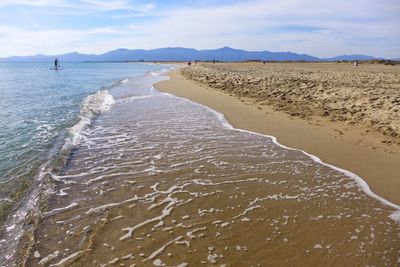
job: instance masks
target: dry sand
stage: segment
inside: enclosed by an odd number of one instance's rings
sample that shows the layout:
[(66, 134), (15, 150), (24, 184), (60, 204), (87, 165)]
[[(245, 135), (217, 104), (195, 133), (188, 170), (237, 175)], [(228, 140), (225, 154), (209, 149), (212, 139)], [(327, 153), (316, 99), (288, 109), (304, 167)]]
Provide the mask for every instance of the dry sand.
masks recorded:
[(319, 157), (325, 162), (351, 171), (362, 177), (369, 185), (374, 192), (395, 203), (400, 205), (400, 121), (399, 117), (400, 85), (400, 67), (371, 64), (363, 64), (356, 68), (346, 63), (222, 63), (218, 64), (202, 64), (169, 73), (171, 79), (155, 85), (157, 89), (187, 98), (210, 107), (224, 114), (226, 118), (234, 127), (275, 136), (279, 143), (306, 151)]

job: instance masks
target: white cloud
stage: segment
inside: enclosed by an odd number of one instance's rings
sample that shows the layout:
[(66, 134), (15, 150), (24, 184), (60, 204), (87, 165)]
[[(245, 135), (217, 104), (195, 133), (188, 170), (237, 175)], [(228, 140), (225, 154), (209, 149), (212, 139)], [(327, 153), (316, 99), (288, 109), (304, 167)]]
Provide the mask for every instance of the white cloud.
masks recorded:
[[(131, 17), (157, 15), (157, 19), (137, 21), (134, 17), (130, 24), (118, 27), (96, 28), (79, 31), (48, 29), (32, 32), (21, 29), (0, 27), (0, 46), (2, 55), (42, 53), (51, 54), (74, 51), (90, 53), (99, 53), (121, 47), (132, 48), (155, 48), (169, 46), (181, 46), (205, 49), (226, 46), (254, 50), (291, 51), (325, 57), (343, 54), (365, 54), (388, 57), (400, 57), (400, 49), (400, 2), (394, 0), (368, 1), (333, 1), (317, 0), (313, 1), (287, 0), (276, 1), (268, 0), (251, 1), (198, 8), (180, 7), (168, 10), (161, 10), (153, 4), (130, 6), (123, 0), (111, 1), (85, 0), (79, 5), (82, 10), (87, 5), (93, 5), (90, 10), (106, 10), (115, 8), (131, 10), (138, 10), (133, 15), (125, 14), (124, 16)], [(36, 4), (43, 4), (44, 0), (35, 0)], [(59, 0), (58, 5), (67, 4), (63, 1)], [(29, 2), (21, 0), (7, 2)], [(49, 40), (44, 43), (40, 40)]]
[[(30, 55), (39, 53), (52, 54), (65, 53), (75, 51), (82, 51), (90, 53), (97, 52), (103, 52), (103, 48), (96, 49), (96, 42), (102, 42), (106, 40), (105, 35), (112, 36), (119, 36), (127, 34), (127, 32), (113, 28), (95, 28), (88, 30), (84, 30), (80, 31), (76, 30), (53, 30), (31, 31), (26, 31), (18, 28), (10, 27), (0, 26), (0, 46), (4, 55)], [(20, 53), (16, 53), (17, 50)]]
[[(290, 50), (298, 52), (304, 52), (319, 56), (331, 56), (346, 53), (364, 53), (379, 56), (400, 56), (399, 46), (400, 42), (400, 29), (396, 26), (400, 24), (400, 16), (396, 16), (400, 5), (393, 1), (356, 1), (350, 2), (282, 0), (278, 2), (274, 1), (255, 1), (223, 6), (199, 8), (183, 8), (169, 12), (157, 21), (152, 21), (146, 24), (137, 24), (131, 25), (132, 30), (145, 36), (162, 46), (187, 46), (205, 48), (213, 48), (227, 45), (242, 48), (260, 50), (273, 50), (277, 51)], [(318, 31), (285, 31), (281, 28), (289, 28), (296, 25), (323, 29)], [(371, 38), (379, 39), (385, 46), (372, 47)]]
[(81, 0), (77, 1), (69, 0), (0, 0), (0, 6), (29, 6), (41, 8), (57, 8), (70, 9), (68, 10), (62, 10), (71, 14), (74, 14), (67, 11), (101, 11), (118, 10), (131, 9), (130, 1), (126, 0)]
[[(84, 7), (90, 7), (102, 10), (110, 10), (125, 9), (130, 9), (129, 2), (122, 0), (115, 0), (111, 1), (103, 0), (81, 0), (82, 3), (88, 5)], [(79, 5), (76, 6), (79, 7)]]
[(68, 3), (62, 0), (1, 0), (0, 3), (0, 7), (2, 6), (15, 5), (34, 6), (38, 7), (53, 6), (64, 6)]

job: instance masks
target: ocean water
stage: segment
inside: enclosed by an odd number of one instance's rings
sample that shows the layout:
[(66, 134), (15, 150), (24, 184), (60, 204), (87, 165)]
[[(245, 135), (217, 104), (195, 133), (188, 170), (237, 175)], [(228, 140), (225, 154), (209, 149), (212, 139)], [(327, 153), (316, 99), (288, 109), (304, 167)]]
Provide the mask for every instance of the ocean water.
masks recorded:
[[(98, 86), (80, 97), (70, 123), (55, 135), (49, 149), (42, 149), (47, 158), (56, 159), (31, 186), (31, 193), (22, 210), (37, 210), (34, 214), (24, 213), (24, 224), (17, 224), (15, 219), (8, 220), (4, 228), (7, 234), (0, 244), (2, 265), (24, 264), (28, 266), (220, 266), (306, 266), (315, 265), (364, 266), (368, 265), (393, 266), (400, 262), (400, 231), (398, 207), (373, 194), (362, 180), (354, 174), (322, 163), (316, 157), (278, 144), (274, 138), (232, 128), (222, 115), (206, 107), (178, 97), (155, 90), (153, 84), (166, 78), (161, 75), (166, 66), (121, 64), (117, 78), (105, 79), (106, 73), (91, 77), (87, 82)], [(106, 64), (103, 71), (119, 69)], [(39, 204), (30, 209), (31, 203)]]
[(41, 176), (50, 169), (54, 170), (63, 168), (73, 146), (81, 141), (83, 132), (101, 112), (110, 108), (114, 100), (109, 94), (109, 90), (124, 82), (129, 78), (136, 77), (165, 69), (164, 65), (139, 64), (127, 63), (63, 63), (63, 71), (51, 71), (51, 63), (0, 63), (0, 200), (0, 221), (3, 226), (1, 230), (10, 229), (12, 225), (4, 226), (5, 221), (12, 212), (16, 220), (26, 216), (25, 211), (18, 209), (27, 193), (31, 192), (34, 187), (39, 187)]

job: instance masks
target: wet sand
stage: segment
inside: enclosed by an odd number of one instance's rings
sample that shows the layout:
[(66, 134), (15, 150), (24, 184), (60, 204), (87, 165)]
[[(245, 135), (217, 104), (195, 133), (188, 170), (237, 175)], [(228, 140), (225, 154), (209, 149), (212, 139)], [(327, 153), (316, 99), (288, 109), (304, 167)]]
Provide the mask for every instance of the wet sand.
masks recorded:
[(199, 104), (153, 90), (151, 84), (161, 79), (150, 74), (127, 82), (113, 90), (115, 101), (113, 108), (101, 114), (86, 132), (84, 141), (76, 146), (65, 169), (57, 173), (48, 173), (54, 181), (53, 192), (43, 210), (41, 220), (31, 237), (32, 245), (24, 258), (28, 266), (217, 266), (373, 266), (395, 266), (399, 260), (400, 207), (386, 203), (369, 192), (359, 178), (323, 164), (303, 152), (283, 147), (270, 137), (232, 128), (220, 114)]
[[(190, 99), (194, 101), (208, 106), (224, 114), (226, 118), (234, 127), (248, 130), (277, 137), (279, 142), (290, 147), (301, 149), (319, 157), (325, 162), (353, 172), (362, 177), (375, 193), (396, 204), (400, 204), (400, 146), (396, 144), (400, 138), (381, 134), (383, 133), (367, 123), (351, 123), (339, 120), (333, 121), (331, 117), (313, 115), (295, 116), (289, 115), (288, 109), (283, 106), (279, 110), (275, 107), (252, 97), (243, 97), (232, 91), (227, 90), (219, 80), (219, 89), (209, 87), (215, 81), (199, 82), (199, 76), (189, 80), (190, 74), (197, 73), (195, 67), (183, 76), (178, 71), (174, 71), (169, 74), (170, 80), (155, 84), (157, 89)], [(352, 66), (334, 63), (309, 63), (305, 64), (297, 63), (279, 63), (279, 68), (286, 68), (309, 73), (325, 73), (343, 71)], [(361, 65), (353, 75), (360, 71), (363, 75), (382, 73), (390, 76), (392, 80), (399, 79), (400, 71), (399, 67), (395, 66), (372, 65), (366, 66)], [(264, 65), (259, 63), (248, 64), (244, 63), (236, 63), (227, 65), (228, 70), (244, 68), (245, 72)], [(397, 99), (398, 91), (392, 91), (397, 88), (389, 88), (392, 99)], [(214, 71), (210, 65), (204, 65)], [(204, 70), (200, 70), (199, 74), (204, 74)], [(276, 69), (277, 63), (271, 66)], [(393, 119), (394, 124), (399, 122)], [(225, 68), (223, 64), (219, 68)]]
[(76, 149), (67, 168), (60, 176), (52, 176), (59, 181), (34, 237), (35, 242), (27, 266), (179, 266), (288, 266), (333, 265), (338, 266), (395, 265), (400, 255), (399, 238), (400, 224), (395, 221), (398, 207), (390, 207), (367, 195), (357, 184), (357, 180), (318, 162), (301, 152), (280, 147), (271, 138), (230, 128), (217, 114), (189, 101), (157, 94), (129, 97), (116, 103), (113, 109), (99, 117), (94, 126), (88, 133), (86, 142)]

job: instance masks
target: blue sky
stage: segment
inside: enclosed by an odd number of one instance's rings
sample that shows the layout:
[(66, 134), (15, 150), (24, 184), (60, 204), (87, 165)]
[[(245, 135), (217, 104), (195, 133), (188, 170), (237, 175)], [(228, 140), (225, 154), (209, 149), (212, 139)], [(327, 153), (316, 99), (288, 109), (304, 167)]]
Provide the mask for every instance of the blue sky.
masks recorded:
[(313, 0), (256, 0), (244, 1), (224, 0), (220, 1), (202, 0), (195, 1), (110, 0), (0, 0), (0, 57), (16, 55), (49, 54), (57, 54), (75, 51), (98, 54), (119, 48), (146, 49), (165, 47), (187, 47), (199, 49), (210, 49), (226, 46), (250, 50), (289, 51), (323, 57), (327, 57), (344, 54), (365, 54), (379, 57), (400, 58), (400, 0)]

